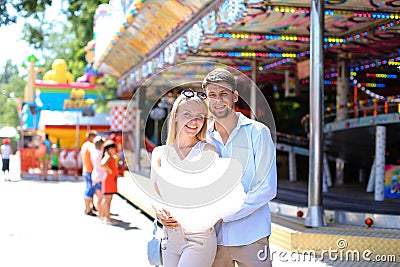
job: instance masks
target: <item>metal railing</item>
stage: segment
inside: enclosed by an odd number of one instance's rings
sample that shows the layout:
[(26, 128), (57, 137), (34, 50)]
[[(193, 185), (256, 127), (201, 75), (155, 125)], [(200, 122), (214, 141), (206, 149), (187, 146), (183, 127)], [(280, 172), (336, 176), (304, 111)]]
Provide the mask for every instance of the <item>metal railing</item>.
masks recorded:
[(346, 118), (357, 118), (371, 116), (376, 116), (380, 114), (400, 113), (400, 102), (373, 102), (375, 103), (370, 103), (362, 105), (359, 105), (347, 108), (342, 108), (338, 110), (329, 112), (325, 112), (324, 117), (324, 122), (327, 123), (334, 121), (336, 119), (338, 112), (340, 112), (347, 115)]

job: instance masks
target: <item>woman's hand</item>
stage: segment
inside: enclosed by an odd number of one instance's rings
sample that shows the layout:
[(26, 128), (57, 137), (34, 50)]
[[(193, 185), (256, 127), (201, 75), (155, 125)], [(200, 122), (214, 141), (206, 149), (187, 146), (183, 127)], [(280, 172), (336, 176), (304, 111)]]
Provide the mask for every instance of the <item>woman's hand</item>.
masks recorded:
[(181, 225), (176, 221), (176, 219), (171, 216), (169, 212), (163, 208), (156, 212), (156, 215), (159, 220), (163, 225), (163, 226), (168, 228), (168, 229), (172, 230)]

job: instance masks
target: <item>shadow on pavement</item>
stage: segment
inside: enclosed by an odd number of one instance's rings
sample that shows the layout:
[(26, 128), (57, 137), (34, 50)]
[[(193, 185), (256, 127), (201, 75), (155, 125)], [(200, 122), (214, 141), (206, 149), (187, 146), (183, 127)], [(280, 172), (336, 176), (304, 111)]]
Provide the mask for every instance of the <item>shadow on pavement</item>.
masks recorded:
[(113, 226), (122, 228), (126, 230), (141, 230), (141, 229), (135, 226), (131, 226), (131, 222), (127, 222), (122, 220), (116, 219), (114, 219), (117, 224)]
[(53, 178), (50, 174), (47, 178), (47, 181), (44, 181), (39, 174), (25, 174), (21, 176), (20, 180), (31, 181), (38, 181), (46, 183), (52, 183), (69, 182), (74, 183), (78, 182), (79, 183), (83, 181), (83, 178), (80, 176), (76, 178), (77, 177), (71, 176), (66, 176), (60, 175), (57, 180), (53, 180)]

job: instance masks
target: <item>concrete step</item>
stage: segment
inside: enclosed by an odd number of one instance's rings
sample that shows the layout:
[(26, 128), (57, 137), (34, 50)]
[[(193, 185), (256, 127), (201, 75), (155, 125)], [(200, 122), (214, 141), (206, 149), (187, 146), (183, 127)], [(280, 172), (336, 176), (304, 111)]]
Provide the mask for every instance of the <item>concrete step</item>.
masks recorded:
[(278, 245), (290, 251), (294, 250), (298, 252), (310, 251), (314, 251), (318, 254), (324, 251), (330, 251), (337, 250), (338, 252), (343, 251), (343, 253), (351, 253), (348, 251), (357, 251), (361, 254), (365, 251), (370, 251), (375, 255), (398, 255), (400, 261), (400, 230), (396, 229), (372, 228), (334, 224), (330, 224), (326, 227), (314, 228), (309, 228), (304, 226), (304, 219), (300, 219), (277, 215), (272, 215), (272, 234), (270, 239), (271, 243)]
[[(369, 250), (374, 255), (396, 255), (400, 262), (400, 230), (371, 227), (371, 228), (357, 226), (353, 226), (329, 223), (327, 227), (313, 228), (308, 228), (304, 226), (304, 219), (272, 214), (272, 233), (270, 239), (271, 243), (288, 251), (295, 251), (301, 253), (311, 251), (317, 255), (324, 253), (332, 252), (341, 253), (345, 256), (351, 256), (355, 253), (362, 257), (362, 253), (369, 253)], [(118, 190), (120, 194), (144, 213), (154, 218), (155, 213), (151, 205), (151, 198), (143, 191), (135, 180), (140, 181), (140, 185), (151, 191), (150, 179), (146, 177), (138, 174), (134, 174), (135, 178), (134, 180), (130, 173), (126, 173), (124, 178), (118, 178)], [(350, 255), (345, 254), (350, 252)]]

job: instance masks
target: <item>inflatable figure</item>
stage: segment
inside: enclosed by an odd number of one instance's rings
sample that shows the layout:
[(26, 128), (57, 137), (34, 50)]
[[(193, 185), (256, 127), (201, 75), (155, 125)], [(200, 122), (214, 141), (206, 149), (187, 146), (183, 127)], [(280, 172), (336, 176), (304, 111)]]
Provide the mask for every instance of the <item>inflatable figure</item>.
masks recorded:
[(52, 65), (52, 70), (46, 72), (43, 78), (44, 81), (51, 81), (61, 83), (67, 83), (74, 82), (74, 78), (72, 74), (71, 73), (67, 71), (67, 64), (65, 60), (63, 59), (55, 59)]
[(88, 63), (85, 67), (84, 71), (84, 75), (78, 78), (77, 81), (80, 82), (87, 82), (93, 85), (96, 84), (97, 79), (103, 76), (104, 75), (93, 68), (93, 67), (95, 52), (94, 53), (96, 43), (95, 39), (88, 42), (88, 44), (84, 47), (86, 53), (85, 58)]

